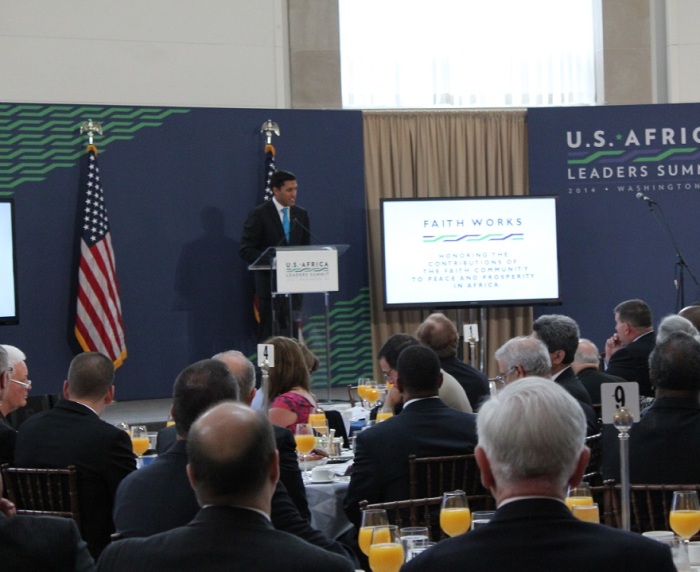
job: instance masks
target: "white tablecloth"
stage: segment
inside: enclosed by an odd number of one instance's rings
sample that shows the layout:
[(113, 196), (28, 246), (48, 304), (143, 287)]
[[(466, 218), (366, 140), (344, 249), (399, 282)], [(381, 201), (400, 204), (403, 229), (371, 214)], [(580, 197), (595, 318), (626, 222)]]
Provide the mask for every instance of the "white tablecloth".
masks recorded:
[[(306, 483), (306, 494), (311, 516), (311, 523), (314, 528), (322, 531), (331, 538), (337, 538), (352, 527), (343, 510), (343, 502), (348, 488), (349, 478), (337, 478), (331, 483), (316, 484), (310, 482)], [(334, 468), (338, 474), (343, 474), (352, 461), (341, 464), (327, 465)]]

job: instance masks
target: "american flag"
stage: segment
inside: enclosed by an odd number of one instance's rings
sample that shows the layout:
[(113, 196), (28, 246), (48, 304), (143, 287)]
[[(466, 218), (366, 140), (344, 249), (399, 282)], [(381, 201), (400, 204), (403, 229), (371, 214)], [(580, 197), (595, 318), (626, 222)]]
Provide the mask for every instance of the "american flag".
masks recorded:
[[(272, 175), (276, 172), (275, 157), (275, 149), (273, 145), (268, 143), (264, 149), (265, 156), (264, 169), (264, 179), (265, 181), (263, 193), (263, 201), (269, 201), (273, 198), (273, 194), (270, 182)], [(257, 294), (254, 294), (253, 303), (253, 311), (255, 320), (257, 323), (261, 323), (259, 300)]]
[(275, 157), (275, 149), (273, 145), (267, 144), (265, 147), (265, 184), (263, 198), (264, 201), (270, 201), (273, 197), (273, 193), (270, 184), (271, 177), (276, 172)]
[(80, 257), (75, 335), (84, 351), (98, 351), (111, 358), (116, 368), (120, 366), (127, 355), (119, 294), (111, 236), (103, 191), (100, 181), (96, 147), (88, 146), (88, 170), (87, 181), (82, 202), (80, 226)]

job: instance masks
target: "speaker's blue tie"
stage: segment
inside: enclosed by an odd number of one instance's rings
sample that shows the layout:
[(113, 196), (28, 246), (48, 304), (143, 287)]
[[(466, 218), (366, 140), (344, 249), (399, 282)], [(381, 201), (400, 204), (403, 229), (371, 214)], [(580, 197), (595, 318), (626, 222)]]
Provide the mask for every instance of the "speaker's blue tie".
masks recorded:
[(290, 231), (289, 208), (285, 206), (282, 210), (283, 214), (283, 226), (285, 234), (286, 240), (289, 244)]

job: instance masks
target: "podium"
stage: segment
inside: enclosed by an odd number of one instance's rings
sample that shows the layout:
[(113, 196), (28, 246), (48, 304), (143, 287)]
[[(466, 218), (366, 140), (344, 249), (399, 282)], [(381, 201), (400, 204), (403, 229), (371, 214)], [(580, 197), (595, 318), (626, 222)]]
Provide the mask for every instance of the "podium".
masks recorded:
[(252, 272), (269, 272), (271, 304), (273, 334), (277, 336), (276, 328), (275, 301), (278, 296), (288, 296), (289, 337), (293, 337), (293, 309), (292, 296), (296, 294), (308, 294), (317, 293), (324, 294), (325, 323), (326, 366), (328, 376), (327, 383), (327, 402), (330, 402), (330, 391), (332, 375), (332, 369), (330, 345), (330, 318), (329, 293), (339, 291), (338, 258), (348, 250), (349, 245), (339, 245), (303, 246), (285, 246), (269, 247), (247, 268)]

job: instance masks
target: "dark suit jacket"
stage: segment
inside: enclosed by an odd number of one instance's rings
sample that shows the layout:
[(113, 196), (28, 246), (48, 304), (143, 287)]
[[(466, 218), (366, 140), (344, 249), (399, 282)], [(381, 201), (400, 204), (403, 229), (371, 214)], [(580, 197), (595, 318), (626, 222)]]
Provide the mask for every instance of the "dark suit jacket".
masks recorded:
[(584, 368), (576, 375), (584, 386), (588, 393), (593, 404), (601, 404), (601, 391), (600, 386), (604, 383), (619, 383), (627, 381), (620, 377), (608, 374), (592, 368)]
[[(248, 263), (254, 262), (267, 247), (286, 246), (301, 246), (310, 244), (310, 224), (308, 214), (306, 210), (296, 205), (290, 207), (290, 240), (287, 242), (281, 220), (275, 205), (271, 199), (259, 205), (250, 212), (245, 222), (241, 240), (240, 255)], [(270, 279), (269, 272), (259, 271), (254, 273), (255, 277), (256, 291), (261, 298), (270, 298)]]
[[(285, 485), (287, 493), (296, 506), (299, 512), (305, 519), (310, 520), (310, 514), (296, 452), (296, 445), (293, 434), (288, 429), (273, 425), (277, 448), (279, 452), (280, 481)], [(172, 426), (159, 431), (157, 440), (156, 451), (160, 455), (169, 449), (176, 441), (176, 427)], [(191, 513), (187, 519), (176, 526), (184, 524), (190, 520), (195, 513)]]
[(112, 507), (117, 487), (123, 478), (137, 467), (128, 434), (103, 421), (90, 408), (72, 401), (60, 400), (52, 410), (42, 412), (32, 416), (23, 423), (18, 434), (15, 458), (18, 467), (47, 467), (60, 468), (74, 465), (78, 470), (78, 487), (83, 536), (93, 556), (97, 557), (102, 549), (110, 540), (110, 535), (114, 530), (112, 519)]
[[(178, 440), (152, 464), (133, 473), (124, 479), (118, 488), (114, 511), (114, 521), (117, 531), (127, 538), (149, 536), (184, 526), (192, 520), (200, 509), (186, 474), (188, 459), (185, 440)], [(321, 548), (351, 558), (352, 554), (350, 550), (311, 527), (307, 519), (303, 518), (288, 493), (283, 483), (279, 481), (272, 498), (271, 517), (274, 527), (299, 537)]]
[[(630, 431), (629, 450), (630, 482), (640, 484), (689, 484), (700, 483), (700, 457), (697, 453), (700, 449), (700, 403), (695, 399), (661, 397), (656, 399), (638, 423), (635, 423)], [(611, 425), (605, 425), (603, 433), (602, 451), (603, 473), (604, 479), (613, 478), (619, 481), (619, 444), (618, 431)]]
[(268, 520), (260, 514), (249, 509), (217, 506), (210, 506), (199, 511), (193, 521), (187, 525), (146, 538), (137, 538), (122, 540), (112, 544), (105, 549), (98, 563), (98, 571), (131, 572), (165, 570), (170, 572), (213, 571), (225, 570), (247, 572), (255, 570), (277, 570), (307, 572), (354, 571), (354, 564), (348, 559), (313, 546), (294, 536), (274, 529)]
[(5, 463), (14, 464), (14, 455), (17, 431), (12, 427), (7, 419), (0, 413), (0, 465)]
[(578, 401), (582, 408), (586, 417), (587, 431), (588, 436), (599, 433), (598, 417), (591, 403), (590, 396), (581, 382), (574, 373), (572, 368), (570, 367), (561, 372), (559, 376), (554, 381), (562, 387)]
[(650, 332), (643, 335), (629, 344), (617, 350), (610, 359), (606, 370), (607, 374), (619, 376), (629, 381), (636, 381), (639, 385), (639, 389), (640, 395), (654, 397), (654, 391), (651, 386), (649, 375), (648, 358), (655, 345), (655, 332)]
[(515, 571), (526, 572), (560, 571), (573, 572), (612, 572), (640, 570), (659, 572), (671, 572), (675, 570), (669, 546), (637, 534), (577, 520), (562, 502), (550, 499), (528, 499), (509, 503), (499, 508), (489, 524), (460, 536), (442, 541), (404, 566), (402, 572), (469, 570), (473, 572)]
[(81, 537), (75, 522), (68, 518), (45, 516), (16, 516), (9, 518), (0, 512), (0, 569), (10, 571), (35, 571), (88, 572), (94, 570), (94, 561)]
[(350, 521), (359, 527), (361, 520), (359, 501), (366, 500), (373, 503), (407, 499), (409, 495), (408, 458), (411, 453), (420, 457), (463, 454), (471, 453), (477, 443), (475, 415), (461, 412), (448, 407), (438, 398), (430, 398), (414, 402), (403, 408), (401, 413), (356, 435), (355, 454), (352, 475), (344, 505), (344, 509)]
[(455, 357), (440, 359), (441, 368), (446, 372), (453, 376), (463, 386), (473, 410), (477, 411), (482, 402), (489, 397), (489, 388), (488, 379), (485, 374), (468, 364)]

